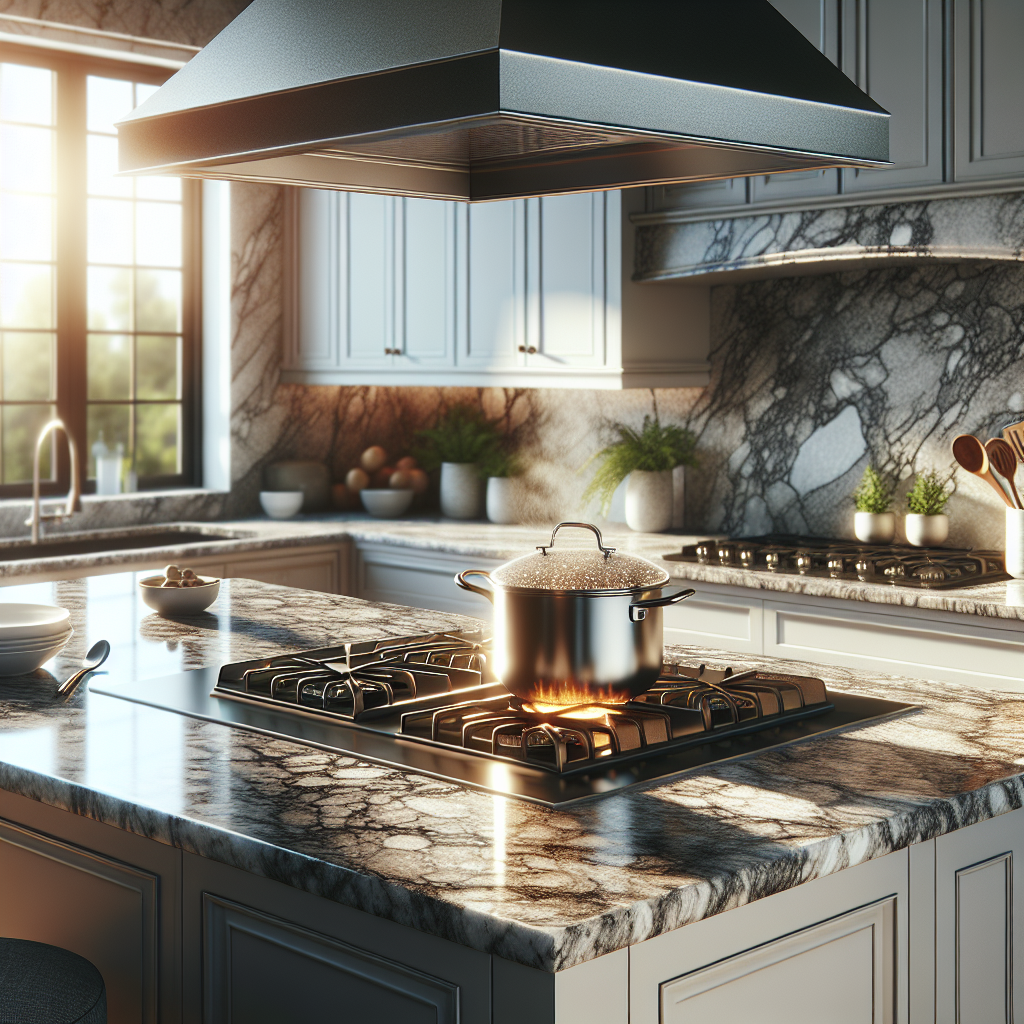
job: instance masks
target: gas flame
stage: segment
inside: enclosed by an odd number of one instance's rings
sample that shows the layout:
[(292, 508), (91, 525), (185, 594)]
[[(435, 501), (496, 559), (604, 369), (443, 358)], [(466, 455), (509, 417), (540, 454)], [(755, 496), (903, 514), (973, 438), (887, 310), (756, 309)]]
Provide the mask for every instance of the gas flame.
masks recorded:
[(551, 712), (570, 706), (624, 703), (630, 697), (620, 695), (610, 688), (599, 690), (581, 687), (569, 680), (552, 683), (536, 682), (531, 695), (531, 705), (536, 708), (543, 706), (545, 710)]

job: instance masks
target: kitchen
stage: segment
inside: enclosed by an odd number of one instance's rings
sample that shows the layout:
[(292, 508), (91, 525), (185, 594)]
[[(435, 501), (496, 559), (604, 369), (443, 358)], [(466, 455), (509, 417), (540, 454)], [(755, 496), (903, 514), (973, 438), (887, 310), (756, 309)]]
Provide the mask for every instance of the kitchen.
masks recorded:
[[(1010, 883), (1020, 836), (1020, 593), (1013, 579), (949, 589), (861, 580), (857, 571), (772, 572), (724, 540), (772, 533), (853, 540), (853, 492), (870, 464), (907, 489), (917, 473), (954, 474), (949, 443), (958, 432), (990, 438), (1024, 411), (1019, 371), (1020, 139), (1017, 6), (985, 3), (777, 3), (802, 34), (890, 112), (891, 169), (812, 169), (625, 190), (470, 204), (239, 181), (187, 181), (181, 196), (201, 194), (201, 305), (182, 299), (180, 325), (89, 325), (90, 338), (135, 337), (136, 375), (149, 337), (203, 337), (173, 396), (132, 386), (137, 440), (126, 434), (125, 452), (141, 452), (148, 406), (178, 404), (202, 429), (178, 432), (174, 465), (137, 464), (137, 493), (83, 496), (81, 514), (42, 525), (43, 548), (71, 534), (120, 531), (120, 544), (26, 558), (32, 503), (24, 469), (1, 504), (4, 600), (69, 608), (75, 637), (37, 676), (6, 680), (0, 756), (4, 873), (26, 879), (0, 932), (77, 951), (100, 966), (112, 1019), (300, 1019), (344, 999), (368, 1019), (677, 1020), (760, 1015), (829, 1020), (1011, 1020), (1021, 953), (1009, 934), (1021, 888)], [(451, 580), (548, 547), (596, 552), (594, 541), (649, 561), (696, 595), (663, 610), (667, 661), (823, 679), (829, 694), (914, 706), (880, 722), (688, 771), (676, 779), (572, 802), (515, 797), (512, 779), (535, 777), (507, 759), (468, 779), (359, 745), (367, 760), (307, 744), (229, 699), (239, 730), (206, 718), (212, 683), (185, 715), (165, 710), (196, 693), (128, 694), (137, 683), (351, 642), (479, 630), (490, 606)], [(438, 518), (437, 507), (391, 521), (343, 511), (271, 522), (258, 503), (272, 465), (319, 461), (338, 484), (372, 444), (399, 458), (449, 409), (467, 402), (501, 425), (522, 464), (515, 526)], [(208, 2), (172, 16), (163, 4), (67, 5), (56, 22), (30, 2), (4, 8), (2, 61), (129, 60), (141, 85), (156, 85), (245, 6)], [(697, 465), (675, 475), (674, 532), (629, 531), (620, 491), (608, 517), (582, 499), (611, 422), (639, 427), (652, 415), (693, 432)], [(1003, 553), (1004, 505), (987, 484), (956, 472), (948, 546)], [(164, 619), (143, 604), (138, 582), (172, 562), (223, 580), (208, 613)], [(80, 398), (78, 448), (87, 461), (103, 414), (107, 442), (119, 442), (110, 392)], [(52, 693), (103, 638), (111, 656), (65, 706)], [(47, 512), (70, 488), (62, 437)], [(604, 539), (559, 531), (562, 520), (596, 522)], [(340, 725), (301, 725), (308, 739)]]

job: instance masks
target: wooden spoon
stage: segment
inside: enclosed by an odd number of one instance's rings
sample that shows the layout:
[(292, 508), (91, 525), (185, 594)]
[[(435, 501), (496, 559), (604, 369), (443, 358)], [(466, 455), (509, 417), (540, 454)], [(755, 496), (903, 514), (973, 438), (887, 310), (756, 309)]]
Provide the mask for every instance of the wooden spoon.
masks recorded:
[(1007, 506), (1014, 507), (1009, 497), (996, 480), (989, 467), (989, 458), (985, 447), (977, 437), (969, 434), (961, 434), (954, 439), (952, 445), (952, 451), (954, 458), (960, 466), (969, 472), (986, 480), (999, 495)]
[(1018, 463), (1012, 447), (1008, 442), (1001, 438), (992, 438), (984, 444), (991, 468), (1000, 476), (1008, 481), (1017, 510), (1022, 508), (1021, 499), (1015, 484), (1014, 478)]

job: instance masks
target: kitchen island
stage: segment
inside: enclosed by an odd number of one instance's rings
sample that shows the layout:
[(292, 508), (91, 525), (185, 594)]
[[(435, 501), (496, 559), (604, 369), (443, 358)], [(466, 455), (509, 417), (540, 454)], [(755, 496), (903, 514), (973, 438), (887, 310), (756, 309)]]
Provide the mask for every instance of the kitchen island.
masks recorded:
[[(143, 933), (142, 963), (113, 998), (111, 1020), (133, 1018), (124, 1008), (138, 997), (134, 1019), (236, 1020), (245, 991), (261, 991), (276, 954), (283, 964), (322, 962), (319, 935), (336, 971), (384, 991), (416, 991), (410, 999), (453, 1021), (456, 1003), (464, 1020), (674, 1021), (683, 1001), (703, 997), (671, 986), (718, 962), (754, 952), (761, 958), (714, 991), (736, 993), (751, 970), (764, 970), (766, 948), (819, 927), (829, 932), (813, 949), (831, 949), (851, 965), (850, 936), (873, 936), (867, 958), (878, 979), (872, 998), (898, 1011), (898, 1019), (926, 1020), (956, 978), (953, 1000), (990, 999), (993, 981), (1023, 989), (1020, 944), (1001, 946), (993, 917), (961, 914), (957, 893), (1011, 915), (1024, 887), (1012, 884), (1013, 851), (1024, 857), (1024, 696), (821, 667), (819, 673), (831, 688), (906, 701), (922, 709), (882, 723), (725, 762), (653, 787), (630, 790), (556, 810), (83, 691), (65, 706), (54, 700), (55, 679), (0, 680), (0, 860), (8, 914), (62, 885), (54, 860), (125, 891), (136, 886)], [(210, 613), (179, 621), (160, 619), (141, 604), (131, 573), (3, 589), (0, 600), (49, 600), (71, 608), (76, 635), (52, 668), (68, 674), (90, 644), (105, 636), (112, 644), (109, 678), (157, 679), (173, 672), (347, 640), (478, 626), (469, 618), (234, 580), (226, 581)], [(45, 927), (96, 935), (95, 920), (75, 923), (75, 912), (108, 913), (104, 901), (80, 904)], [(727, 664), (731, 654), (701, 651), (703, 661)], [(975, 962), (989, 973), (979, 982), (967, 971)], [(741, 658), (744, 665), (769, 664), (769, 658)]]

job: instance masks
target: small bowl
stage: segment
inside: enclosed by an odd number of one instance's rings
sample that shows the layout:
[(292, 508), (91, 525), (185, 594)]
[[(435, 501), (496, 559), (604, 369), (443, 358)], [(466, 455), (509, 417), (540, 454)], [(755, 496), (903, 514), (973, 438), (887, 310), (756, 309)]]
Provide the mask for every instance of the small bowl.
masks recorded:
[(364, 508), (373, 516), (380, 518), (397, 518), (406, 512), (411, 504), (414, 494), (413, 489), (365, 489), (359, 492)]
[(61, 607), (36, 604), (0, 603), (0, 641), (19, 639), (36, 639), (55, 636), (66, 631), (69, 627), (69, 611)]
[(261, 491), (259, 495), (260, 503), (264, 511), (270, 518), (279, 520), (288, 519), (297, 514), (302, 506), (305, 497), (304, 492), (300, 491)]
[(51, 638), (41, 647), (26, 650), (4, 651), (0, 658), (0, 677), (8, 677), (25, 675), (33, 672), (58, 654), (66, 645), (73, 634), (73, 629), (68, 629), (65, 633)]
[(188, 588), (164, 587), (158, 582), (163, 580), (163, 576), (152, 576), (139, 581), (139, 586), (143, 601), (161, 615), (174, 617), (198, 614), (208, 608), (216, 599), (219, 593), (220, 579), (198, 576), (203, 581), (203, 586)]

